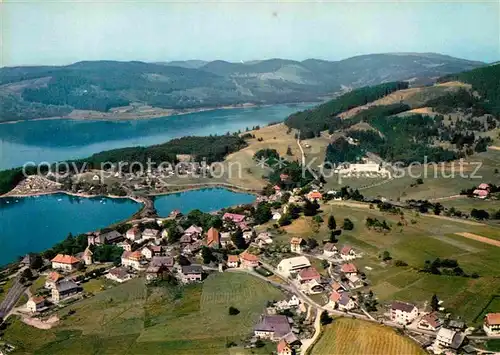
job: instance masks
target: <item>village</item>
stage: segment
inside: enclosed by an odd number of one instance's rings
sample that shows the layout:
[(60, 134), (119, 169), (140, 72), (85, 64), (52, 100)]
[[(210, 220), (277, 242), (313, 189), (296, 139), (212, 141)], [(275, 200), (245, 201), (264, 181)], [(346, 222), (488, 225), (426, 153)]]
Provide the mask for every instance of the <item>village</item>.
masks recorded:
[[(422, 307), (395, 299), (389, 303), (380, 303), (370, 288), (370, 281), (363, 270), (357, 264), (365, 258), (363, 253), (350, 245), (338, 242), (337, 237), (340, 233), (329, 218), (330, 238), (321, 244), (312, 239), (293, 236), (284, 241), (278, 229), (269, 227), (270, 223), (278, 226), (298, 205), (305, 214), (308, 209), (318, 210), (328, 195), (328, 200), (342, 201), (337, 192), (322, 193), (319, 187), (306, 193), (297, 189), (286, 193), (278, 186), (273, 186), (274, 193), (268, 196), (259, 196), (253, 206), (240, 206), (223, 211), (206, 214), (199, 211), (184, 215), (178, 210), (173, 210), (167, 218), (144, 218), (105, 230), (87, 233), (85, 250), (74, 254), (58, 254), (43, 261), (43, 267), (30, 271), (34, 256), (29, 254), (21, 261), (23, 277), (44, 282), (34, 295), (27, 291), (29, 296), (26, 303), (15, 307), (10, 314), (21, 314), (27, 324), (42, 327), (54, 320), (55, 314), (66, 306), (92, 296), (92, 292), (85, 291), (85, 284), (95, 279), (105, 279), (116, 285), (138, 278), (144, 278), (149, 285), (202, 283), (212, 273), (246, 273), (262, 279), (283, 291), (289, 297), (280, 301), (269, 300), (265, 311), (255, 325), (251, 339), (245, 346), (249, 348), (259, 347), (264, 342), (275, 342), (277, 355), (304, 354), (319, 334), (319, 324), (328, 324), (332, 317), (351, 317), (389, 326), (402, 331), (431, 353), (440, 354), (476, 353), (476, 348), (469, 344), (468, 336), (479, 331), (486, 336), (500, 336), (500, 313), (486, 313), (482, 329), (476, 329), (446, 312), (440, 300), (434, 297), (428, 306)], [(116, 257), (102, 257), (103, 249), (110, 249)], [(237, 308), (227, 310), (237, 315)]]

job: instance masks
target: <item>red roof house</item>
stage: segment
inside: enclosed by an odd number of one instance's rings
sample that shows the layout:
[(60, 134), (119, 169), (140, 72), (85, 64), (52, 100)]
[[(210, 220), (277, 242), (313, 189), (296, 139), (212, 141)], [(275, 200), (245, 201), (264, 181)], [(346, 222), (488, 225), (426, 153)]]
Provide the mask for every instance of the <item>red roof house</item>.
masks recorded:
[(352, 263), (346, 263), (341, 266), (341, 272), (348, 274), (356, 274), (358, 271), (356, 266)]
[(207, 246), (213, 248), (219, 248), (220, 246), (220, 234), (218, 230), (213, 227), (212, 227), (208, 230), (207, 235)]
[(246, 217), (245, 215), (229, 213), (225, 213), (223, 216), (223, 220), (230, 220), (237, 224), (243, 222)]
[(303, 283), (308, 282), (314, 280), (319, 281), (321, 277), (321, 276), (317, 270), (313, 267), (307, 267), (309, 268), (302, 269), (298, 274), (297, 278), (300, 283)]

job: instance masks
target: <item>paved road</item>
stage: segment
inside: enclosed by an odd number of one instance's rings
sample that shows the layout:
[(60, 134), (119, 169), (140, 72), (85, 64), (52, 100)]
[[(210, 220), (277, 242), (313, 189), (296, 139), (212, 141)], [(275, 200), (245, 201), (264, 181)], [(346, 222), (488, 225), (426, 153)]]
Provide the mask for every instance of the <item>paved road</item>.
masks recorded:
[(21, 296), (25, 291), (26, 287), (18, 281), (20, 280), (17, 278), (13, 285), (9, 290), (6, 296), (0, 305), (0, 317), (5, 318), (9, 313), (15, 305)]

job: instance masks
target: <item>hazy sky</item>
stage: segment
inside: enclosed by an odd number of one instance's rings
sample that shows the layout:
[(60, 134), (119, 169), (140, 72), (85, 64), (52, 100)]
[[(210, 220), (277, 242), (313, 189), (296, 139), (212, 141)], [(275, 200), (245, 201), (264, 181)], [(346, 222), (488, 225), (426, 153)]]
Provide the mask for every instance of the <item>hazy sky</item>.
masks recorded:
[(2, 28), (2, 49), (0, 66), (36, 64), (67, 64), (75, 61), (100, 59), (158, 61), (193, 59), (238, 61), (279, 57), (300, 60), (311, 58), (336, 60), (360, 54), (388, 52), (437, 52), (465, 58), (491, 62), (500, 60), (500, 1), (435, 2), (429, 1), (412, 2), (408, 1), (341, 1), (261, 2), (251, 1), (213, 2), (105, 1), (82, 2), (58, 1), (5, 1), (0, 5)]

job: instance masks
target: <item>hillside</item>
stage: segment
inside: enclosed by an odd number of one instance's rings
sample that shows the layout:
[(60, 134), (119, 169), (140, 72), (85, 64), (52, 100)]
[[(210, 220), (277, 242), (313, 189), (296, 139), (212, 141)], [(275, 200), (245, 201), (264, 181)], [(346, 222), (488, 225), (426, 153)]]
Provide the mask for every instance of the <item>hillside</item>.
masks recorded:
[(406, 80), (412, 84), (429, 83), (441, 76), (479, 67), (482, 63), (435, 54), (378, 54), (359, 56), (339, 61), (329, 61), (310, 59), (301, 62), (290, 60), (274, 59), (241, 63), (232, 63), (219, 60), (210, 62), (196, 60), (159, 63), (100, 61), (85, 61), (66, 66), (0, 67), (0, 121), (7, 121), (59, 116), (66, 116), (75, 109), (105, 112), (115, 107), (122, 107), (133, 103), (167, 109), (181, 109), (241, 104), (245, 103), (266, 104), (289, 102), (320, 101), (326, 96), (330, 96), (342, 89), (349, 89), (393, 81)]

